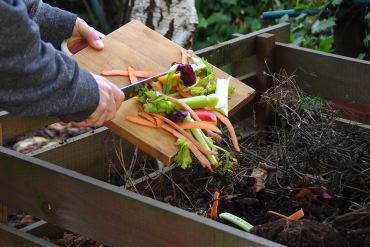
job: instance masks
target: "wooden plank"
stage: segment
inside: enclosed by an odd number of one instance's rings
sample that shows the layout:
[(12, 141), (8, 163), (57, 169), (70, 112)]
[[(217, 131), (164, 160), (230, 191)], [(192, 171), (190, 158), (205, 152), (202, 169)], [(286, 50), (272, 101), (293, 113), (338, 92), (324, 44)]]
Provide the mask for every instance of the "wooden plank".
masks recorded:
[(6, 140), (13, 137), (26, 133), (26, 132), (41, 128), (46, 126), (60, 121), (57, 117), (53, 117), (31, 118), (17, 117), (5, 111), (1, 111), (0, 114), (0, 123), (2, 124), (3, 128), (3, 140)]
[(347, 102), (351, 102), (358, 105), (370, 107), (370, 85), (369, 81), (370, 69), (370, 61), (365, 61), (313, 50), (276, 42), (275, 49), (275, 66), (276, 70), (285, 69), (289, 75), (293, 75), (298, 84), (302, 90), (309, 91), (315, 94)]
[[(8, 215), (7, 208), (5, 205), (0, 204), (0, 223), (6, 224), (8, 223), (7, 218)], [(0, 122), (0, 146), (3, 146), (2, 129), (2, 125)]]
[[(111, 173), (122, 170), (122, 166), (116, 153), (115, 147), (122, 152), (124, 160), (124, 164), (129, 164), (132, 156), (132, 151), (133, 145), (127, 141), (115, 134), (105, 127), (102, 127), (83, 134), (60, 143), (31, 152), (28, 155), (80, 173), (95, 178), (101, 178)], [(110, 163), (112, 167), (108, 167)]]
[(255, 37), (260, 34), (264, 33), (268, 33), (275, 34), (275, 40), (284, 43), (289, 43), (290, 33), (290, 23), (282, 23), (277, 25), (276, 25), (235, 38), (221, 43), (213, 46), (202, 49), (195, 52), (198, 56), (203, 57), (209, 62), (214, 65), (220, 67), (230, 64), (234, 62), (239, 61), (244, 58), (251, 56), (256, 55), (255, 42)]
[(258, 130), (266, 130), (266, 126), (271, 126), (273, 123), (273, 119), (272, 110), (269, 104), (265, 103), (259, 103), (261, 100), (261, 95), (274, 86), (273, 80), (272, 76), (275, 70), (275, 57), (274, 59), (275, 51), (275, 36), (271, 34), (264, 33), (257, 36), (256, 43), (256, 82), (255, 87), (257, 91), (255, 101), (256, 123)]
[[(103, 39), (105, 46), (104, 50), (98, 51), (88, 47), (75, 55), (74, 56), (81, 67), (95, 74), (100, 74), (102, 69), (126, 69), (128, 65), (132, 65), (136, 70), (149, 70), (166, 71), (170, 68), (172, 63), (181, 61), (181, 47), (142, 24), (136, 21), (132, 21), (113, 32)], [(172, 163), (173, 159), (180, 147), (174, 145), (176, 138), (164, 130), (141, 126), (130, 122), (126, 118), (126, 114), (137, 115), (138, 109), (142, 104), (133, 99), (129, 99), (123, 103), (118, 112), (116, 118), (104, 124), (106, 126), (144, 151), (166, 164)], [(254, 90), (231, 76), (230, 86), (237, 87), (228, 103), (231, 115), (254, 97)], [(106, 78), (118, 86), (128, 85), (130, 80), (126, 77), (114, 76), (110, 76)], [(218, 78), (222, 79), (230, 77), (228, 74), (215, 67), (215, 76), (214, 81)]]
[(171, 206), (86, 176), (73, 172), (61, 167), (0, 147), (0, 202), (6, 202), (12, 207), (18, 208), (52, 224), (66, 229), (97, 241), (111, 247), (120, 246), (124, 243), (125, 246), (203, 246), (215, 246), (282, 246), (273, 242), (237, 229)]
[(58, 246), (39, 238), (23, 232), (18, 229), (9, 227), (5, 225), (0, 223), (0, 246), (5, 247), (54, 247)]

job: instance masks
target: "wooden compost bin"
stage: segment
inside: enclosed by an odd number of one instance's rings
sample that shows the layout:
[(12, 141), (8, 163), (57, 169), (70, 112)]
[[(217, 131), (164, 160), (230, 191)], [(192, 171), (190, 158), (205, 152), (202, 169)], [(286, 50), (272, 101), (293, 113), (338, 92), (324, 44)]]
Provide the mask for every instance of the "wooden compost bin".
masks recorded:
[[(116, 163), (115, 148), (106, 145), (123, 145), (123, 157), (131, 158), (131, 143), (116, 136), (113, 141), (114, 134), (104, 126), (93, 131), (71, 139), (65, 142), (41, 149), (26, 155), (0, 147), (0, 203), (9, 207), (21, 210), (43, 221), (34, 224), (51, 232), (58, 227), (95, 240), (110, 247), (119, 246), (282, 246), (268, 240), (134, 193), (123, 188), (111, 185), (97, 180), (120, 168)], [(311, 91), (333, 99), (344, 101), (354, 99), (358, 105), (370, 107), (370, 91), (369, 87), (370, 62), (315, 51), (288, 45), (290, 34), (290, 23), (283, 23), (246, 35), (235, 35), (234, 39), (222, 43), (196, 52), (199, 57), (203, 57), (218, 68), (231, 64), (233, 76), (260, 92), (272, 86), (273, 82), (271, 77), (262, 73), (266, 71), (277, 72), (282, 68), (289, 74), (295, 74), (299, 85), (309, 84)], [(56, 118), (31, 119), (15, 117), (4, 112), (0, 116), (2, 140), (60, 121)], [(17, 230), (0, 223), (0, 246), (56, 246), (29, 234), (35, 234), (35, 229)], [(259, 98), (257, 93), (255, 99), (236, 113), (240, 120), (252, 116), (252, 104)], [(261, 107), (256, 109), (257, 124), (261, 126), (269, 121), (267, 109)], [(5, 210), (1, 213), (6, 217)]]

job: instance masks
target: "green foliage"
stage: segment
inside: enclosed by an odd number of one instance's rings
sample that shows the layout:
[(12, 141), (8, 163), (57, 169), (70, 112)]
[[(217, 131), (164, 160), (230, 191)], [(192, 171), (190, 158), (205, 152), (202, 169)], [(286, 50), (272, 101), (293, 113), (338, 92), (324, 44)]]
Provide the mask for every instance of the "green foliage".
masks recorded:
[[(193, 50), (197, 50), (218, 44), (218, 43), (226, 41), (232, 38), (232, 34), (237, 33), (244, 34), (256, 31), (268, 26), (268, 25), (273, 24), (273, 21), (265, 21), (261, 20), (260, 16), (263, 11), (270, 11), (270, 6), (267, 2), (258, 0), (195, 0), (195, 4), (198, 14), (199, 23), (194, 38)], [(283, 1), (275, 0), (276, 8), (284, 8), (291, 1), (287, 0)]]
[[(291, 43), (294, 45), (317, 50), (325, 52), (334, 52), (333, 46), (334, 42), (333, 33), (333, 26), (335, 26), (336, 17), (333, 16), (326, 18), (321, 17), (315, 18), (315, 16), (310, 16), (302, 12), (298, 17), (294, 18), (290, 18), (291, 28)], [(312, 1), (303, 1), (299, 6), (303, 9), (321, 9), (327, 5), (328, 1), (323, 1), (316, 0)], [(337, 3), (341, 1), (336, 1)]]

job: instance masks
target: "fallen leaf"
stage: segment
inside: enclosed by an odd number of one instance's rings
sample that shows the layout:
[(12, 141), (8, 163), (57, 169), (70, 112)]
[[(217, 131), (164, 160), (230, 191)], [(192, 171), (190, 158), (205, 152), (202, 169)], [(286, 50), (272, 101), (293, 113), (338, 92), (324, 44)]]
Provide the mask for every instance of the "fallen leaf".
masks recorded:
[(277, 171), (277, 167), (273, 167), (266, 164), (267, 163), (262, 163), (260, 162), (257, 167), (253, 169), (251, 176), (257, 178), (261, 179), (265, 186), (265, 183), (267, 186), (272, 184), (276, 182), (275, 181)]

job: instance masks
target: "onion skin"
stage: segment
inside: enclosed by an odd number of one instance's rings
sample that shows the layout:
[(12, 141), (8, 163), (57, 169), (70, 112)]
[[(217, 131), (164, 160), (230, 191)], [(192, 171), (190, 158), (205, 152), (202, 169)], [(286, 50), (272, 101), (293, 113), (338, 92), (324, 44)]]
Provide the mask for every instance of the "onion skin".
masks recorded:
[(193, 85), (196, 84), (196, 77), (195, 73), (193, 69), (189, 63), (184, 63), (186, 64), (179, 63), (176, 71), (180, 71), (181, 72), (180, 79), (184, 82), (184, 86), (188, 87)]
[(174, 109), (167, 117), (169, 119), (173, 122), (176, 123), (182, 122), (187, 115), (189, 114), (188, 111), (184, 110), (180, 110), (175, 108)]

